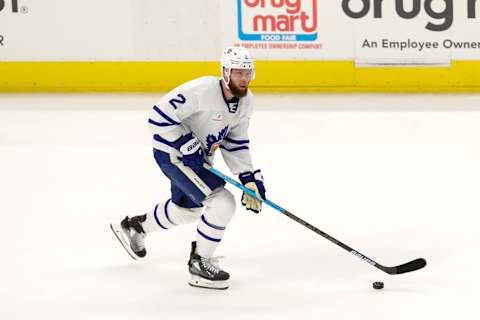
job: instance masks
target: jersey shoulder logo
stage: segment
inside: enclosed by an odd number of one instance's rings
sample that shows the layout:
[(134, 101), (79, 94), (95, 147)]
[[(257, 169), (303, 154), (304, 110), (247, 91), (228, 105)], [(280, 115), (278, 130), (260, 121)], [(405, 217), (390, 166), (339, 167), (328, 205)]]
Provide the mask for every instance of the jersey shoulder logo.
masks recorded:
[(206, 138), (207, 152), (208, 156), (212, 156), (219, 147), (225, 137), (227, 136), (229, 127), (227, 126), (222, 129), (216, 135), (214, 134), (208, 134)]
[(223, 118), (222, 114), (218, 113), (219, 114), (215, 114), (212, 118), (212, 120), (217, 121), (222, 121), (223, 119)]

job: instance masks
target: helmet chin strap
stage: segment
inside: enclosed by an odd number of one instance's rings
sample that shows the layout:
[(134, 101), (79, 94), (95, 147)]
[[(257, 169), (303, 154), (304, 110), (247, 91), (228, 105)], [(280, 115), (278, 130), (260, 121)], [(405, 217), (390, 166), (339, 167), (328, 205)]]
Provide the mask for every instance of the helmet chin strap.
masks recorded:
[(231, 92), (231, 90), (229, 85), (231, 78), (230, 80), (231, 74), (231, 70), (227, 70), (226, 72), (227, 74), (228, 80), (229, 81), (225, 80), (225, 75), (222, 74), (222, 80), (226, 88)]

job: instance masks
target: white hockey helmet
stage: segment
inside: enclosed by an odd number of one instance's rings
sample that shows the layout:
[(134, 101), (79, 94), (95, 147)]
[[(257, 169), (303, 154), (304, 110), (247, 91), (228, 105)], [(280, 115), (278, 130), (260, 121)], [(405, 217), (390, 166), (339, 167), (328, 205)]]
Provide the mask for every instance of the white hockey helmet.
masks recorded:
[[(255, 76), (254, 61), (252, 57), (247, 49), (243, 47), (226, 47), (222, 54), (221, 63), (221, 71), (222, 77), (228, 86), (230, 81), (231, 69), (246, 69), (251, 71), (250, 81), (254, 80)], [(225, 80), (223, 73), (224, 69), (227, 75), (227, 80)]]

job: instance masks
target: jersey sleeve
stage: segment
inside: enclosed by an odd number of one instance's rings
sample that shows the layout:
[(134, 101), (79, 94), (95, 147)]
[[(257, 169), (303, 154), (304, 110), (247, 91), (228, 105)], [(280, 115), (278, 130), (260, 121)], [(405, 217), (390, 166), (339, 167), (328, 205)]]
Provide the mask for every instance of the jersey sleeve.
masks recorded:
[(150, 129), (153, 135), (154, 143), (157, 149), (168, 151), (173, 148), (174, 148), (172, 143), (188, 133), (184, 126), (182, 125), (182, 121), (195, 113), (198, 108), (198, 101), (195, 94), (188, 90), (176, 90), (168, 94), (158, 103), (154, 106), (150, 114), (148, 121)]
[(240, 120), (237, 125), (232, 128), (224, 139), (220, 147), (225, 162), (233, 174), (237, 175), (241, 173), (249, 171), (253, 172), (254, 168), (253, 167), (250, 151), (248, 131), (251, 114), (249, 110)]

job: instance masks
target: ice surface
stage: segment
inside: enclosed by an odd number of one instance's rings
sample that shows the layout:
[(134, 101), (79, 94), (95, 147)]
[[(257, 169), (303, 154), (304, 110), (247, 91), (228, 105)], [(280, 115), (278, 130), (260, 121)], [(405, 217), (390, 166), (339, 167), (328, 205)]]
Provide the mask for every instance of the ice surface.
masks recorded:
[[(168, 196), (169, 184), (153, 161), (146, 119), (151, 107), (162, 94), (112, 95), (26, 95), (0, 95), (0, 242), (3, 248), (0, 260), (0, 319), (10, 319), (407, 319), (476, 319), (479, 287), (480, 201), (480, 95), (257, 95), (256, 108), (250, 131), (254, 162), (265, 174), (268, 198), (383, 265), (397, 265), (419, 257), (427, 258), (427, 268), (410, 274), (392, 276), (385, 274), (270, 208), (256, 216), (239, 208), (217, 252), (227, 257), (221, 264), (233, 277), (228, 291), (209, 291), (189, 287), (186, 263), (190, 244), (195, 235), (195, 224), (149, 235), (147, 241), (148, 257), (140, 262), (133, 261), (122, 249), (108, 227), (109, 222), (120, 220), (124, 215), (143, 213)], [(374, 281), (384, 281), (385, 289), (376, 291), (371, 288)], [(221, 158), (217, 155), (217, 168), (229, 174)], [(241, 192), (229, 187), (238, 199)]]

